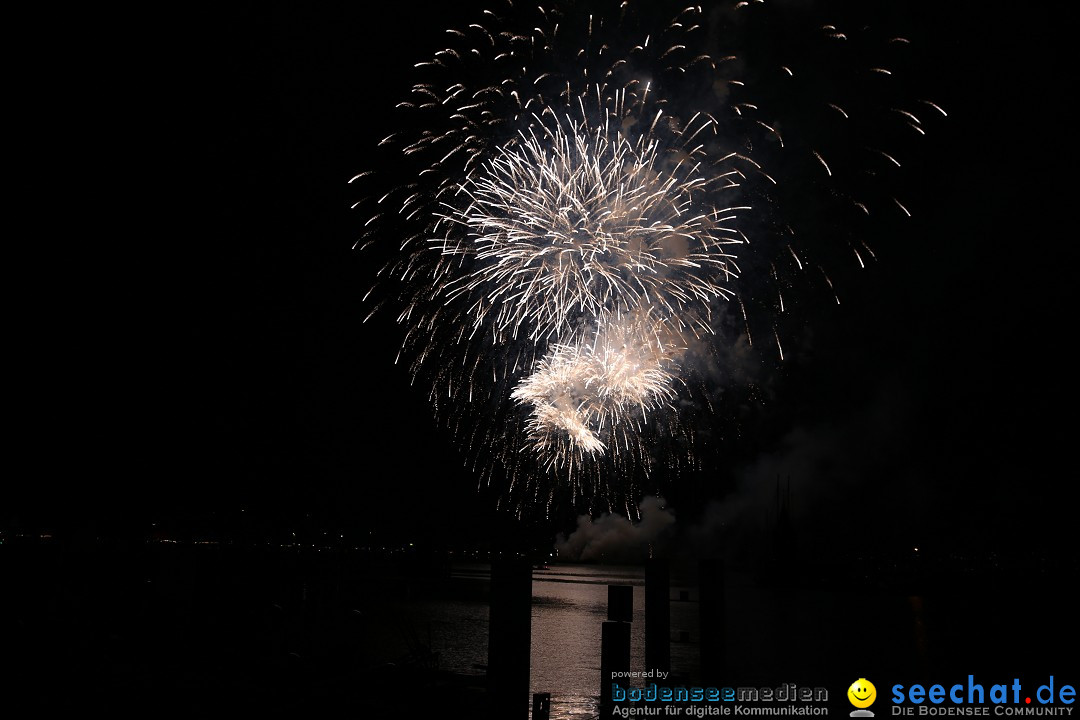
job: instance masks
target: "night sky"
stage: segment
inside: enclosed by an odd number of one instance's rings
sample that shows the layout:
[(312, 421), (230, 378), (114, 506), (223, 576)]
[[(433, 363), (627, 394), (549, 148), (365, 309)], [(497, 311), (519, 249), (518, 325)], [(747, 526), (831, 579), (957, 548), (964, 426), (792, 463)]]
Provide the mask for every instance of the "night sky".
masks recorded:
[[(14, 445), (27, 459), (11, 466), (0, 511), (1, 530), (51, 532), (71, 538), (142, 536), (161, 526), (178, 535), (237, 531), (273, 536), (300, 526), (392, 533), (421, 542), (490, 541), (517, 521), (495, 510), (402, 367), (393, 365), (401, 331), (385, 316), (361, 325), (370, 266), (352, 247), (360, 221), (348, 213), (348, 179), (367, 167), (412, 79), (411, 66), (441, 48), (444, 28), (469, 22), (457, 5), (389, 3), (377, 13), (360, 2), (185, 6), (42, 33), (39, 78), (18, 80), (20, 157), (31, 220), (9, 240), (29, 262), (9, 264), (18, 374), (12, 374)], [(915, 179), (906, 196), (914, 216), (878, 246), (880, 260), (846, 284), (847, 304), (821, 304), (804, 345), (774, 378), (775, 394), (710, 483), (700, 477), (676, 514), (691, 520), (711, 500), (767, 506), (777, 476), (791, 481), (795, 517), (808, 536), (834, 537), (839, 527), (887, 545), (926, 544), (983, 551), (1013, 549), (1064, 559), (1075, 550), (1075, 534), (1065, 529), (1074, 482), (1073, 261), (1069, 115), (1063, 110), (1069, 79), (1062, 21), (1018, 8), (988, 9), (984, 3), (914, 3), (892, 13), (918, 43), (915, 54), (927, 94), (949, 110), (909, 170)], [(539, 523), (537, 537), (551, 537), (566, 525)]]

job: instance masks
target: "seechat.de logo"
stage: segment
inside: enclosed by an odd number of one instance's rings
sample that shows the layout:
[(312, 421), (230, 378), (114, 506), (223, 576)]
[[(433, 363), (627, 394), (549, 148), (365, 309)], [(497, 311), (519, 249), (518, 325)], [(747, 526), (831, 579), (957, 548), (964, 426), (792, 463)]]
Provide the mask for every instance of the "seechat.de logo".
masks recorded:
[(1073, 685), (1063, 683), (1052, 675), (1032, 692), (1030, 684), (1025, 688), (1019, 678), (1013, 677), (1011, 681), (988, 684), (977, 681), (973, 674), (969, 674), (966, 681), (929, 685), (915, 684), (908, 686), (897, 684), (892, 686), (892, 702), (891, 715), (910, 716), (1018, 716), (1072, 716), (1072, 706), (1075, 702), (1076, 690)]

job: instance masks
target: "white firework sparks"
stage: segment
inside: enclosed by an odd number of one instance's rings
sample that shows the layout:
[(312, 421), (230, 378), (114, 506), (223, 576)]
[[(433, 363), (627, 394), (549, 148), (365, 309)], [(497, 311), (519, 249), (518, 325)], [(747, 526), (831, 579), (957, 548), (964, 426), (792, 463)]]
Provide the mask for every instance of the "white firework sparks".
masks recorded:
[(510, 395), (513, 399), (532, 408), (527, 426), (532, 447), (548, 459), (548, 464), (562, 466), (614, 447), (634, 443), (649, 413), (666, 405), (675, 398), (679, 372), (678, 361), (686, 347), (682, 337), (668, 323), (657, 320), (643, 312), (628, 316), (604, 318), (593, 332), (571, 343), (556, 343), (536, 364), (531, 375), (520, 382)]
[[(400, 299), (397, 321), (406, 328), (402, 351), (431, 388), (430, 398), (474, 458), (486, 456), (482, 476), (501, 466), (510, 481), (505, 496), (520, 507), (525, 498), (550, 506), (557, 487), (604, 497), (611, 506), (635, 491), (632, 471), (693, 466), (694, 431), (687, 431), (686, 408), (700, 408), (699, 416), (714, 416), (711, 392), (689, 358), (693, 352), (710, 364), (733, 339), (722, 309), (730, 305), (751, 345), (750, 325), (763, 320), (775, 342), (774, 359), (783, 359), (777, 318), (789, 310), (797, 282), (821, 284), (839, 302), (825, 245), (835, 245), (860, 267), (875, 255), (865, 240), (832, 231), (853, 208), (862, 222), (883, 207), (909, 215), (890, 190), (878, 193), (879, 180), (902, 165), (890, 145), (865, 144), (879, 124), (895, 124), (924, 136), (928, 124), (892, 97), (883, 114), (874, 112), (863, 86), (839, 98), (830, 74), (785, 58), (770, 73), (757, 66), (749, 76), (772, 83), (766, 96), (789, 111), (769, 111), (747, 94), (742, 55), (714, 54), (718, 26), (748, 30), (761, 3), (685, 8), (665, 24), (648, 20), (647, 4), (613, 3), (613, 18), (590, 16), (575, 24), (552, 9), (508, 7), (449, 33), (455, 44), (415, 67), (424, 76), (401, 106), (423, 130), (385, 138), (393, 166), (409, 165), (410, 182), (374, 192), (374, 213), (365, 223), (365, 247), (389, 237), (396, 248), (380, 275), (397, 283), (390, 302)], [(811, 213), (821, 240), (798, 243), (785, 203)], [(818, 24), (814, 32), (837, 48), (854, 46), (861, 35)], [(861, 65), (865, 82), (895, 83), (893, 69), (877, 63)], [(650, 438), (679, 435), (670, 456), (660, 458), (649, 445)], [(805, 115), (811, 128), (840, 126), (821, 137), (798, 133)], [(639, 36), (623, 26), (639, 15), (648, 25)], [(798, 101), (812, 96), (816, 104), (802, 111)], [(362, 172), (352, 179), (366, 185), (373, 177)]]
[[(714, 163), (700, 148), (671, 147), (665, 156), (657, 138), (645, 134), (632, 142), (620, 130), (610, 131), (610, 122), (590, 128), (583, 108), (581, 120), (551, 116), (506, 146), (461, 185), (459, 192), (469, 199), (463, 207), (445, 206), (445, 235), (431, 242), (442, 254), (471, 256), (472, 270), (450, 281), (444, 291), (449, 298), (467, 297), (477, 326), (489, 320), (497, 330), (529, 328), (528, 340), (558, 338), (577, 329), (579, 317), (592, 321), (612, 312), (626, 313), (650, 307), (697, 322), (701, 331), (710, 332), (703, 319), (711, 302), (733, 296), (725, 284), (737, 275), (728, 246), (741, 242), (736, 229), (730, 226), (739, 208), (712, 205), (723, 189), (736, 186), (734, 169), (716, 173)], [(691, 139), (713, 124), (705, 118), (686, 132)]]

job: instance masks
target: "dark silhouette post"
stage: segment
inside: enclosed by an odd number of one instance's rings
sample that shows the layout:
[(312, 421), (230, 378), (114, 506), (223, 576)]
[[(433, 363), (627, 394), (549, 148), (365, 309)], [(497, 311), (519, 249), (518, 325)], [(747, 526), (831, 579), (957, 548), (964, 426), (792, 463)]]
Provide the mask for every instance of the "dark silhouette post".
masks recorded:
[(549, 720), (550, 714), (550, 702), (551, 698), (550, 693), (535, 693), (533, 696), (532, 720)]
[(612, 692), (612, 683), (617, 681), (626, 685), (625, 675), (614, 679), (613, 672), (629, 673), (630, 667), (631, 645), (631, 631), (633, 615), (633, 585), (608, 585), (608, 621), (602, 624), (601, 663), (601, 718), (611, 714)]
[(618, 621), (630, 623), (633, 621), (633, 587), (629, 585), (608, 585), (608, 621)]
[(725, 644), (724, 629), (726, 614), (725, 587), (723, 562), (718, 559), (704, 559), (699, 562), (699, 610), (701, 679), (706, 686), (712, 685), (717, 686), (723, 681)]
[(660, 670), (670, 672), (670, 573), (668, 561), (659, 559), (649, 559), (646, 564), (645, 577), (645, 637), (646, 671)]
[(618, 682), (624, 689), (628, 682), (626, 676), (614, 677), (614, 673), (628, 673), (630, 669), (631, 641), (631, 624), (627, 622), (615, 621), (602, 622), (600, 717), (607, 717), (611, 715), (612, 701), (612, 682)]
[(494, 716), (510, 720), (528, 717), (531, 635), (531, 594), (532, 566), (526, 558), (507, 558), (493, 562), (489, 621), (488, 690)]

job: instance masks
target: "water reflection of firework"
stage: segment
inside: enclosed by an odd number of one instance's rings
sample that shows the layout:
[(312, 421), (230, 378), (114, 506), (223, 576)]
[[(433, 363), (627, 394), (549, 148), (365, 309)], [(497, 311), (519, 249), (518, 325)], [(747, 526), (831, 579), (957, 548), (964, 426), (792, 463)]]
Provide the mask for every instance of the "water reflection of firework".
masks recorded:
[[(797, 209), (810, 191), (825, 188), (813, 212), (829, 217), (827, 237), (862, 266), (873, 254), (868, 244), (845, 227), (844, 213), (871, 216), (881, 207), (908, 212), (888, 189), (888, 170), (873, 163), (900, 166), (895, 153), (869, 143), (867, 128), (901, 125), (922, 135), (925, 125), (915, 111), (866, 86), (893, 76), (888, 67), (858, 65), (850, 100), (813, 97), (814, 112), (788, 108), (773, 115), (751, 100), (748, 77), (785, 108), (798, 89), (803, 68), (796, 63), (747, 68), (755, 53), (723, 54), (724, 31), (753, 36), (753, 10), (743, 3), (707, 10), (690, 6), (660, 24), (648, 15), (656, 9), (621, 4), (612, 17), (578, 17), (540, 8), (483, 13), (482, 20), (448, 32), (455, 43), (417, 67), (422, 76), (402, 108), (417, 129), (383, 141), (409, 179), (389, 192), (375, 188), (366, 225), (366, 241), (396, 243), (382, 276), (396, 284), (390, 296), (403, 302), (396, 316), (405, 329), (403, 349), (417, 378), (429, 383), (435, 410), (453, 426), (489, 483), (505, 472), (505, 498), (516, 505), (550, 505), (561, 488), (604, 505), (628, 506), (652, 470), (693, 467), (696, 423), (711, 414), (711, 399), (732, 373), (703, 372), (734, 342), (753, 342), (755, 324), (764, 323), (776, 359), (782, 356), (775, 318), (787, 310), (784, 297), (816, 280), (835, 294), (826, 263), (836, 254), (822, 242), (796, 240)], [(816, 129), (819, 109), (843, 129), (819, 143), (798, 134), (799, 122)], [(855, 44), (834, 25), (816, 26), (819, 43)], [(873, 109), (887, 102), (886, 124)], [(365, 174), (353, 180), (368, 185), (378, 178)], [(886, 48), (907, 44), (889, 37)]]

